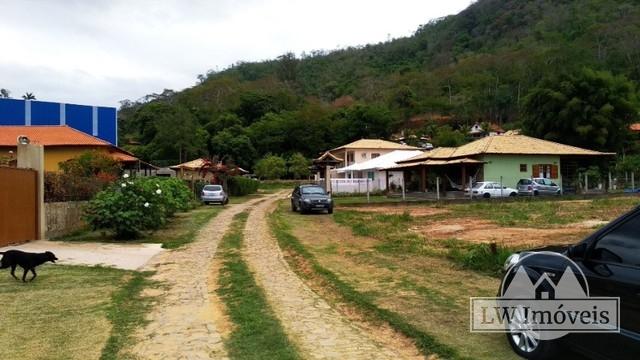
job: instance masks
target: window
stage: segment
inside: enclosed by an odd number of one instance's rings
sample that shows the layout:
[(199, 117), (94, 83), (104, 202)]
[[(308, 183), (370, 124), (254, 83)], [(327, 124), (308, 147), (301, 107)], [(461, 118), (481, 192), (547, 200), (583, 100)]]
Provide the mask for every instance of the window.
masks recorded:
[(367, 158), (367, 153), (362, 153), (361, 156), (364, 160), (365, 159)]
[(527, 169), (527, 164), (520, 164), (520, 172), (525, 172), (529, 171)]
[(618, 263), (633, 266), (640, 267), (640, 238), (638, 235), (638, 228), (640, 228), (640, 215), (636, 215), (622, 224), (599, 239), (591, 253), (590, 259), (613, 263)]
[(354, 157), (354, 152), (347, 152), (347, 165), (349, 165), (353, 163), (354, 161), (355, 155)]
[(371, 156), (372, 159), (379, 157), (381, 155), (378, 153), (372, 153)]

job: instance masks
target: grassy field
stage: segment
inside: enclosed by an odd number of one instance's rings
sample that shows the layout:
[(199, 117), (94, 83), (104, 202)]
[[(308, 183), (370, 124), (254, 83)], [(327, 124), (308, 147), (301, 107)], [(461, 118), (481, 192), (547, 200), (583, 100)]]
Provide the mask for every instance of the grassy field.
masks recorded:
[[(560, 199), (554, 198), (500, 202), (479, 201), (470, 203), (387, 205), (382, 202), (364, 207), (339, 207), (333, 215), (300, 215), (289, 211), (286, 202), (282, 202), (271, 218), (271, 226), (283, 249), (288, 262), (320, 292), (330, 292), (336, 302), (346, 303), (373, 321), (383, 321), (415, 341), (425, 354), (436, 353), (445, 358), (502, 359), (516, 359), (502, 334), (469, 334), (469, 298), (475, 296), (494, 296), (499, 286), (502, 265), (506, 257), (527, 242), (476, 242), (474, 237), (485, 232), (492, 236), (504, 233), (512, 233), (525, 239), (539, 233), (552, 235), (549, 242), (566, 243), (576, 241), (602, 224), (633, 208), (640, 202), (638, 197), (618, 197), (587, 199)], [(437, 237), (431, 228), (456, 227), (456, 233), (449, 237)]]
[(233, 324), (231, 332), (225, 340), (225, 345), (231, 359), (301, 359), (295, 347), (288, 339), (279, 321), (269, 306), (262, 290), (256, 283), (247, 265), (240, 255), (243, 242), (243, 231), (248, 213), (244, 212), (235, 216), (229, 231), (225, 234), (220, 245), (218, 255), (222, 260), (222, 264), (217, 292), (225, 306), (226, 312)]
[(32, 283), (24, 283), (16, 281), (7, 274), (2, 273), (0, 277), (0, 297), (2, 301), (2, 309), (0, 319), (3, 329), (0, 333), (0, 347), (3, 359), (121, 359), (127, 357), (119, 352), (131, 339), (133, 329), (142, 322), (144, 312), (147, 302), (139, 296), (142, 288), (147, 283), (146, 274), (100, 267), (62, 266), (45, 265), (41, 267), (40, 276)]

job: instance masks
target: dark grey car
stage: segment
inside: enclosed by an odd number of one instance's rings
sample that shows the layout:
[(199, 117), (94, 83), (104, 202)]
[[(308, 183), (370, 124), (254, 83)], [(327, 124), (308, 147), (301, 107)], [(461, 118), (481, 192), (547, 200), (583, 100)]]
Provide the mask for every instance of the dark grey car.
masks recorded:
[(310, 184), (308, 185), (298, 185), (293, 191), (291, 197), (291, 205), (292, 211), (298, 211), (301, 213), (305, 213), (313, 211), (327, 211), (327, 213), (332, 214), (333, 212), (333, 201), (330, 195), (326, 193), (324, 189), (318, 185)]
[(527, 195), (531, 196), (546, 195), (561, 195), (562, 192), (561, 187), (551, 180), (544, 178), (532, 178), (528, 179), (520, 179), (517, 184), (518, 195)]

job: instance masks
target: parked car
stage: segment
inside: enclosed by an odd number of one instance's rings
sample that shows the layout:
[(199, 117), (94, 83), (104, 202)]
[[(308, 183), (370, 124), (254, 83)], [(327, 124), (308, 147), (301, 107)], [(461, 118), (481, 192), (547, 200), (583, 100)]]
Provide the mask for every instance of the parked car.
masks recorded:
[[(558, 359), (558, 351), (568, 349), (578, 352), (591, 359), (636, 359), (640, 353), (640, 231), (640, 206), (613, 221), (575, 245), (563, 248), (547, 249), (539, 249), (560, 253), (571, 259), (581, 270), (588, 284), (589, 297), (619, 297), (620, 315), (620, 333), (571, 333), (559, 339), (554, 340), (540, 341), (526, 345), (518, 331), (507, 333), (508, 342), (517, 354), (527, 359)], [(525, 256), (537, 252), (536, 250), (512, 255), (507, 260), (504, 266), (506, 271), (513, 266), (523, 266), (533, 282), (544, 275), (554, 279), (559, 279), (567, 266), (567, 260), (562, 257), (550, 256)], [(513, 277), (513, 271), (504, 276), (502, 289), (506, 289)]]
[[(486, 198), (497, 197), (512, 197), (517, 195), (517, 190), (500, 184), (499, 182), (476, 182), (471, 189), (473, 197), (482, 197)], [(464, 190), (468, 196), (469, 190), (468, 188)]]
[(533, 178), (529, 179), (520, 179), (517, 184), (518, 195), (531, 195), (535, 196), (542, 195), (561, 195), (562, 191), (559, 185), (549, 179), (543, 178)]
[(228, 204), (228, 196), (221, 185), (205, 185), (202, 190), (201, 195), (201, 200), (204, 204), (217, 203), (224, 205)]
[(298, 211), (301, 213), (305, 213), (313, 211), (327, 211), (327, 213), (332, 214), (333, 212), (333, 201), (330, 195), (326, 193), (324, 189), (321, 186), (313, 184), (303, 185), (296, 186), (291, 195), (291, 207), (292, 211)]

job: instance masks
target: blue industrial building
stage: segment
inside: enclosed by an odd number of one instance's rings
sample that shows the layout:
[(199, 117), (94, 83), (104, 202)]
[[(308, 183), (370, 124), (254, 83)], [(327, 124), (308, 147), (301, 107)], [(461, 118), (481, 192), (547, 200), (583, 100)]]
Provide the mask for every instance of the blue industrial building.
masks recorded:
[(59, 103), (30, 100), (8, 99), (0, 99), (0, 125), (28, 126), (35, 125), (66, 125), (93, 136), (97, 137), (117, 146), (117, 108), (109, 107), (93, 106)]

